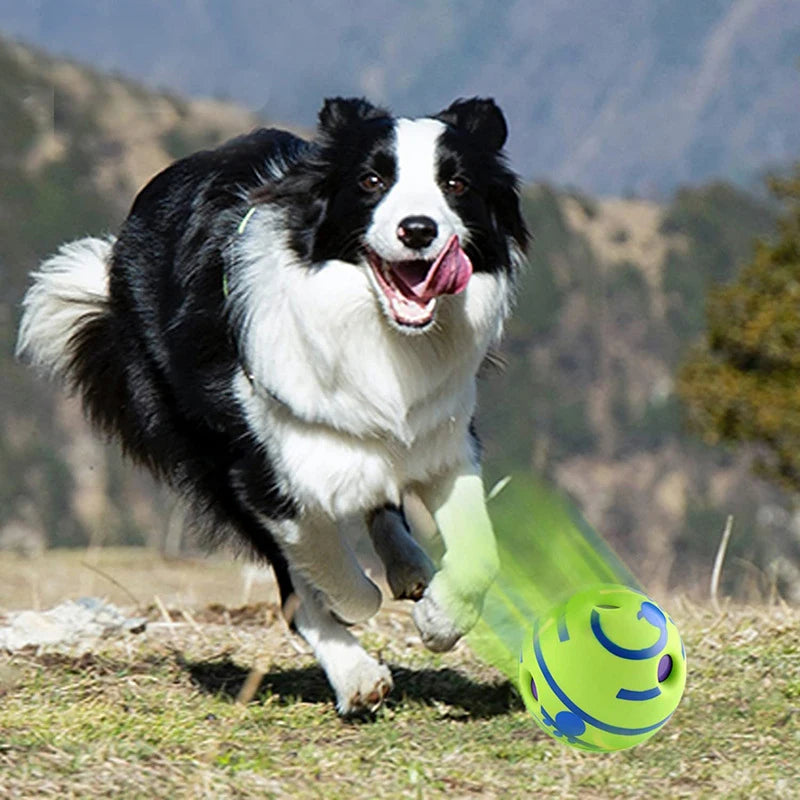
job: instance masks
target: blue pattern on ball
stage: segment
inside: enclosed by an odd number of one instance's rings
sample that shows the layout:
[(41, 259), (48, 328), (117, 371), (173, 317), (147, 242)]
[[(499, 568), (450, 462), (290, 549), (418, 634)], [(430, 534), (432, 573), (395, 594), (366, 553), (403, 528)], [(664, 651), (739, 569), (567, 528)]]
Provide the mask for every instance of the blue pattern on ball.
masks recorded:
[(568, 736), (579, 736), (585, 732), (586, 726), (584, 722), (575, 713), (568, 711), (561, 711), (556, 714), (555, 721), (558, 729)]
[(651, 646), (635, 650), (622, 647), (607, 637), (602, 628), (599, 613), (596, 608), (592, 610), (590, 619), (591, 629), (599, 643), (610, 653), (621, 658), (636, 660), (645, 660), (653, 657), (663, 650), (667, 642), (668, 636), (665, 616), (658, 607), (649, 601), (644, 601), (637, 615), (637, 619), (644, 619), (654, 627), (660, 630), (659, 639)]
[(564, 611), (559, 617), (557, 622), (557, 626), (558, 636), (560, 642), (565, 642), (569, 640), (569, 634), (566, 619), (566, 614)]
[(578, 737), (587, 729), (581, 718), (571, 712), (563, 711), (557, 713), (555, 719), (548, 713), (544, 707), (540, 705), (540, 711), (545, 726), (552, 728), (552, 735), (557, 738), (565, 738), (568, 743), (579, 745), (588, 750), (601, 751), (604, 749)]
[(592, 716), (575, 704), (563, 691), (548, 668), (542, 653), (538, 635), (539, 629), (538, 622), (535, 627), (533, 638), (533, 647), (536, 660), (548, 685), (562, 703), (583, 721), (605, 732), (627, 736), (636, 736), (656, 730), (664, 725), (672, 715), (671, 713), (663, 719), (652, 725), (640, 728), (629, 728), (608, 724)]
[(621, 699), (635, 701), (643, 701), (655, 698), (661, 695), (661, 691), (659, 687), (655, 687), (647, 690), (632, 690), (621, 688), (618, 692), (616, 696), (617, 699)]

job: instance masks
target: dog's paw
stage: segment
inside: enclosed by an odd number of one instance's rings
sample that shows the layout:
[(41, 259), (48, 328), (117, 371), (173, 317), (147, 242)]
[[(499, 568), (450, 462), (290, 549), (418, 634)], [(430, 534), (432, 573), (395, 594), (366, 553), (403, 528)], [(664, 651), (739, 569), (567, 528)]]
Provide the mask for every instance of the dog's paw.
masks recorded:
[(436, 600), (429, 586), (419, 601), (415, 604), (412, 615), (424, 645), (430, 650), (436, 652), (444, 652), (452, 649), (468, 628), (457, 625)]
[(336, 705), (338, 713), (342, 716), (352, 716), (377, 711), (394, 685), (389, 667), (364, 653), (335, 676), (329, 675), (337, 700)]
[(386, 565), (386, 578), (395, 599), (404, 599), (417, 600), (421, 599), (435, 572), (434, 564), (419, 550), (419, 557), (408, 561), (391, 563)]
[(370, 535), (376, 552), (381, 559), (385, 567), (387, 582), (395, 599), (404, 599), (419, 600), (435, 573), (434, 564), (411, 535), (401, 512), (393, 507), (387, 507), (376, 512), (372, 515), (369, 526)]

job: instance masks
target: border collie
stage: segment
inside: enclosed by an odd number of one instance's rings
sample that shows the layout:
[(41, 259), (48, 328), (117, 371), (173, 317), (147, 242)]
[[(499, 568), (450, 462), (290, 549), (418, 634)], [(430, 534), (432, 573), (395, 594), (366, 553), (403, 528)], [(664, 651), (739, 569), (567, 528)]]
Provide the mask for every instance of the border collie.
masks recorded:
[[(272, 564), (289, 624), (309, 643), (336, 693), (338, 711), (344, 715), (378, 708), (393, 684), (388, 667), (363, 650), (347, 626), (376, 614), (382, 595), (354, 557), (353, 538), (368, 531), (394, 596), (415, 600), (413, 616), (426, 647), (447, 650), (475, 623), (498, 562), (485, 505), (475, 432), (476, 372), (503, 328), (528, 236), (519, 208), (518, 183), (501, 152), (508, 132), (502, 112), (491, 99), (459, 100), (434, 117), (399, 119), (361, 99), (327, 99), (313, 141), (266, 128), (179, 160), (151, 180), (139, 193), (117, 238), (85, 238), (65, 245), (41, 266), (25, 298), (17, 351), (79, 392), (92, 423), (119, 443), (127, 454), (183, 493), (216, 540), (236, 538)], [(413, 531), (411, 504), (434, 523), (443, 555), (436, 568)]]

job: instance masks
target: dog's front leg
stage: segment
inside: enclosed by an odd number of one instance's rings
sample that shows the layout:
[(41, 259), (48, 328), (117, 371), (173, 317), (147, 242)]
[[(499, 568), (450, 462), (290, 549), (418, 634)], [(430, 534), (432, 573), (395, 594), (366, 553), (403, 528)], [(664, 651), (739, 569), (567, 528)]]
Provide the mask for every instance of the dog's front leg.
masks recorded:
[(478, 470), (473, 467), (446, 477), (418, 489), (420, 497), (433, 515), (445, 548), (440, 571), (436, 573), (421, 598), (414, 607), (413, 616), (424, 643), (430, 650), (441, 651), (450, 649), (476, 623), (482, 609), (483, 599), (499, 568), (499, 562), (493, 530), (486, 508), (483, 483)]
[(395, 599), (405, 599), (420, 600), (435, 571), (433, 562), (412, 536), (408, 529), (403, 513), (399, 508), (388, 505), (369, 514), (368, 528), (373, 545), (385, 568), (387, 581)]
[(311, 647), (335, 692), (337, 709), (342, 716), (374, 711), (379, 707), (392, 687), (392, 677), (388, 667), (368, 654), (349, 630), (322, 605), (316, 588), (309, 585), (301, 574), (290, 570), (298, 605), (292, 609), (290, 623)]
[(295, 519), (270, 524), (293, 573), (301, 575), (310, 589), (316, 592), (322, 606), (328, 609), (340, 620), (346, 623), (356, 623), (370, 618), (379, 610), (382, 599), (380, 590), (364, 573), (336, 521), (321, 513), (316, 515), (305, 514)]

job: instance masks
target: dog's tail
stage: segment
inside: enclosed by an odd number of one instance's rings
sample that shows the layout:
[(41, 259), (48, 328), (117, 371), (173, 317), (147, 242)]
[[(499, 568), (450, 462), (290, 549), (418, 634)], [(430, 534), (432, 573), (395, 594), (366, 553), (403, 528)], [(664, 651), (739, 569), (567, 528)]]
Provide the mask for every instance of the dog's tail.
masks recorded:
[(114, 242), (113, 238), (102, 239), (89, 237), (64, 245), (33, 274), (33, 283), (23, 299), (23, 312), (17, 340), (16, 353), (41, 371), (65, 381), (71, 389), (81, 391), (87, 411), (94, 422), (110, 433), (114, 427), (114, 405), (122, 400), (124, 377), (119, 356), (115, 351), (116, 340), (113, 317), (109, 304), (109, 268)]
[(23, 300), (23, 311), (15, 353), (48, 375), (74, 382), (75, 339), (88, 324), (108, 313), (108, 270), (113, 240), (93, 238), (85, 238), (62, 246), (55, 255), (43, 262), (39, 270), (32, 275), (33, 281)]

